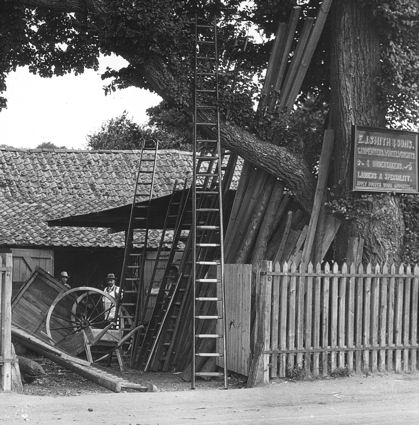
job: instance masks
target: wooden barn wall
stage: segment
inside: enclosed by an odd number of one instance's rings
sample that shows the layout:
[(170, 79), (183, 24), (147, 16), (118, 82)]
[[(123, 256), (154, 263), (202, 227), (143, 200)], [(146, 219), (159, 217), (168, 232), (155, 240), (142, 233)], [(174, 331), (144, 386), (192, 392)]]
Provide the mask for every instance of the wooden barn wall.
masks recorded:
[(12, 297), (16, 294), (23, 285), (30, 277), (37, 267), (41, 267), (50, 274), (54, 274), (54, 251), (51, 249), (45, 249), (39, 248), (35, 249), (31, 248), (13, 248), (11, 250), (13, 257), (13, 274)]

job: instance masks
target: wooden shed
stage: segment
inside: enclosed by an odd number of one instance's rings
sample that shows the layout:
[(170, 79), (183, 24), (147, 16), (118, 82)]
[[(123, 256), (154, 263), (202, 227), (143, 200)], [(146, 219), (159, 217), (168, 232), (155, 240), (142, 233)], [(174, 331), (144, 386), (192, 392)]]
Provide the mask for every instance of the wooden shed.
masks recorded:
[[(26, 149), (0, 148), (0, 249), (12, 251), (14, 259), (13, 270), (13, 293), (15, 294), (28, 279), (38, 265), (56, 277), (63, 269), (70, 273), (72, 286), (87, 285), (101, 287), (107, 272), (120, 273), (124, 244), (124, 231), (111, 231), (104, 227), (50, 227), (46, 222), (64, 217), (95, 213), (99, 211), (122, 207), (132, 202), (135, 179), (140, 159), (140, 150), (120, 151), (101, 151)], [(157, 160), (154, 190), (156, 198), (163, 198), (171, 193), (176, 179), (182, 182), (191, 170), (192, 158), (189, 152), (170, 150), (159, 150)], [(161, 236), (159, 230), (151, 230), (149, 244), (151, 258)], [(162, 204), (157, 207), (164, 208), (164, 198)]]

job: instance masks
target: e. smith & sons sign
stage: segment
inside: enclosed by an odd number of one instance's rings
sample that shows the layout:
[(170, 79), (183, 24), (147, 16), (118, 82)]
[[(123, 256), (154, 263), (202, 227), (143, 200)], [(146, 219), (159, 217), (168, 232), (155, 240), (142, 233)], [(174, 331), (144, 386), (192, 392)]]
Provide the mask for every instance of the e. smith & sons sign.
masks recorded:
[(354, 126), (354, 152), (353, 185), (353, 191), (366, 191), (412, 193), (419, 193), (418, 172), (418, 133), (413, 132), (371, 128)]

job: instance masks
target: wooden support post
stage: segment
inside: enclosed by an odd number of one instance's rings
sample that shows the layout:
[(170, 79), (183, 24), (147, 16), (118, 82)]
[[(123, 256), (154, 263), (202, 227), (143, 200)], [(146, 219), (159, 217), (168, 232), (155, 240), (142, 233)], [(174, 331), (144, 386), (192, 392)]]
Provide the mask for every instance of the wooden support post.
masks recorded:
[(272, 233), (274, 229), (276, 222), (275, 218), (279, 210), (282, 199), (284, 187), (282, 183), (276, 181), (273, 188), (270, 199), (261, 224), (253, 251), (251, 263), (253, 264), (266, 258), (267, 246), (269, 237)]
[(288, 59), (290, 51), (294, 37), (298, 21), (301, 11), (301, 7), (297, 6), (293, 8), (289, 21), (287, 25), (286, 37), (285, 42), (282, 48), (280, 64), (276, 78), (275, 86), (275, 90), (277, 93), (280, 92), (286, 69), (288, 63)]
[[(0, 320), (1, 324), (0, 345), (1, 350), (0, 355), (2, 365), (1, 382), (1, 387), (3, 391), (11, 391), (12, 387), (12, 370), (13, 354), (11, 338), (11, 307), (12, 285), (12, 254), (8, 253), (0, 257)], [(4, 257), (6, 261), (2, 261)]]
[(249, 257), (254, 244), (266, 209), (272, 192), (272, 188), (275, 181), (272, 176), (268, 176), (262, 192), (260, 193), (252, 215), (249, 222), (243, 223), (243, 226), (247, 226), (241, 229), (244, 235), (241, 243), (235, 246), (240, 247), (240, 248), (235, 259), (234, 263), (246, 263)]
[(270, 346), (270, 335), (271, 331), (270, 327), (271, 313), (272, 277), (266, 273), (272, 272), (272, 262), (268, 261), (263, 261), (256, 269), (256, 274), (260, 275), (260, 279), (256, 279), (256, 297), (255, 301), (256, 313), (255, 323), (256, 339), (249, 372), (247, 387), (253, 387), (257, 385), (269, 383), (269, 354), (264, 354), (264, 350), (269, 350)]
[(266, 104), (270, 102), (270, 95), (272, 86), (275, 82), (276, 76), (276, 72), (280, 65), (286, 32), (287, 25), (283, 22), (279, 23), (270, 57), (263, 87), (261, 93), (261, 98), (260, 102), (258, 106), (258, 113), (262, 114)]
[[(295, 52), (285, 78), (282, 89), (279, 103), (279, 107), (282, 108), (285, 104), (288, 95), (292, 87), (292, 83), (295, 76), (300, 65), (303, 54), (308, 41), (309, 36), (313, 27), (314, 18), (307, 18), (304, 23), (303, 29), (300, 36)], [(276, 87), (278, 92), (280, 87)]]
[(326, 188), (329, 165), (333, 148), (334, 136), (334, 131), (330, 129), (327, 129), (324, 135), (323, 144), (320, 158), (318, 179), (315, 194), (312, 211), (309, 224), (308, 233), (304, 246), (302, 258), (302, 264), (306, 267), (310, 259), (320, 211)]
[(307, 71), (313, 55), (315, 51), (324, 26), (329, 11), (331, 6), (332, 0), (324, 0), (319, 11), (318, 15), (309, 39), (305, 48), (303, 56), (292, 86), (291, 90), (290, 90), (286, 100), (285, 107), (291, 109), (299, 92)]

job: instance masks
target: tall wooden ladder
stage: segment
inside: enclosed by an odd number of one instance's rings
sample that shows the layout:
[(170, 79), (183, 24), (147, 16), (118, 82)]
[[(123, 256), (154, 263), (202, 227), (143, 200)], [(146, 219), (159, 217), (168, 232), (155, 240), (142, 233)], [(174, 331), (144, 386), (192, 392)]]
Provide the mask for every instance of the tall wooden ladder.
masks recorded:
[[(119, 320), (124, 320), (124, 329), (128, 331), (138, 325), (141, 315), (145, 308), (145, 295), (146, 291), (144, 279), (144, 268), (148, 243), (150, 207), (153, 196), (158, 146), (158, 142), (143, 145), (141, 153), (138, 171), (136, 179), (128, 226), (125, 239), (125, 246), (123, 262), (120, 280), (120, 285), (122, 297), (120, 301), (120, 310)], [(131, 343), (131, 348), (135, 347)]]
[[(192, 350), (192, 375), (191, 386), (194, 390), (197, 376), (203, 377), (220, 375), (224, 377), (224, 387), (227, 387), (225, 302), (224, 279), (223, 220), (222, 199), (222, 157), (220, 139), (220, 125), (218, 77), (217, 25), (215, 21), (211, 24), (201, 24), (197, 18), (195, 28), (194, 120), (192, 202), (192, 304), (192, 333), (193, 337)], [(196, 371), (197, 357), (222, 357), (223, 372), (214, 372)], [(218, 273), (210, 275), (201, 273), (210, 266), (218, 267)], [(208, 296), (208, 286), (216, 286), (213, 296)], [(214, 339), (219, 343), (213, 344), (203, 344), (203, 340)], [(214, 347), (214, 350), (201, 350), (201, 346)], [(212, 251), (211, 260), (208, 260), (208, 250)]]
[[(190, 318), (192, 314), (192, 281), (191, 277), (192, 263), (192, 233), (190, 230), (183, 252), (182, 260), (179, 267), (180, 273), (164, 315), (148, 361), (152, 370), (161, 371), (179, 370), (186, 367), (186, 363), (192, 348)], [(236, 156), (230, 154), (223, 180), (223, 187), (226, 195), (226, 190), (230, 185), (233, 177), (236, 160)], [(205, 258), (198, 267), (197, 273), (204, 276), (210, 268), (214, 268), (214, 259), (212, 249), (206, 249)], [(190, 192), (187, 199), (187, 206), (186, 213), (181, 213), (181, 228), (191, 228), (191, 213), (190, 209), (192, 201)], [(211, 208), (219, 201), (210, 196), (205, 207)], [(217, 161), (205, 161), (205, 165), (209, 171)], [(205, 190), (211, 190), (212, 181), (207, 178)], [(203, 162), (198, 160), (198, 169), (202, 170)], [(209, 287), (211, 296), (215, 288)], [(218, 219), (213, 215), (212, 219)]]
[[(159, 328), (173, 293), (173, 288), (167, 288), (168, 273), (170, 266), (172, 266), (177, 253), (183, 253), (181, 228), (179, 226), (180, 220), (185, 207), (185, 198), (187, 197), (186, 184), (186, 179), (183, 192), (178, 190), (178, 182), (175, 182), (166, 213), (160, 241), (157, 252), (147, 297), (146, 306), (150, 304), (152, 288), (158, 288), (158, 291), (154, 307), (150, 316), (147, 321), (144, 313), (140, 322), (146, 325), (144, 331), (141, 335), (138, 349), (135, 354), (134, 363), (134, 367), (145, 371), (148, 369), (152, 352), (159, 334)], [(171, 240), (167, 243), (166, 238), (168, 232), (170, 223), (174, 223), (174, 228)], [(169, 250), (168, 255), (162, 257), (163, 250), (163, 246), (167, 247), (169, 243)]]

